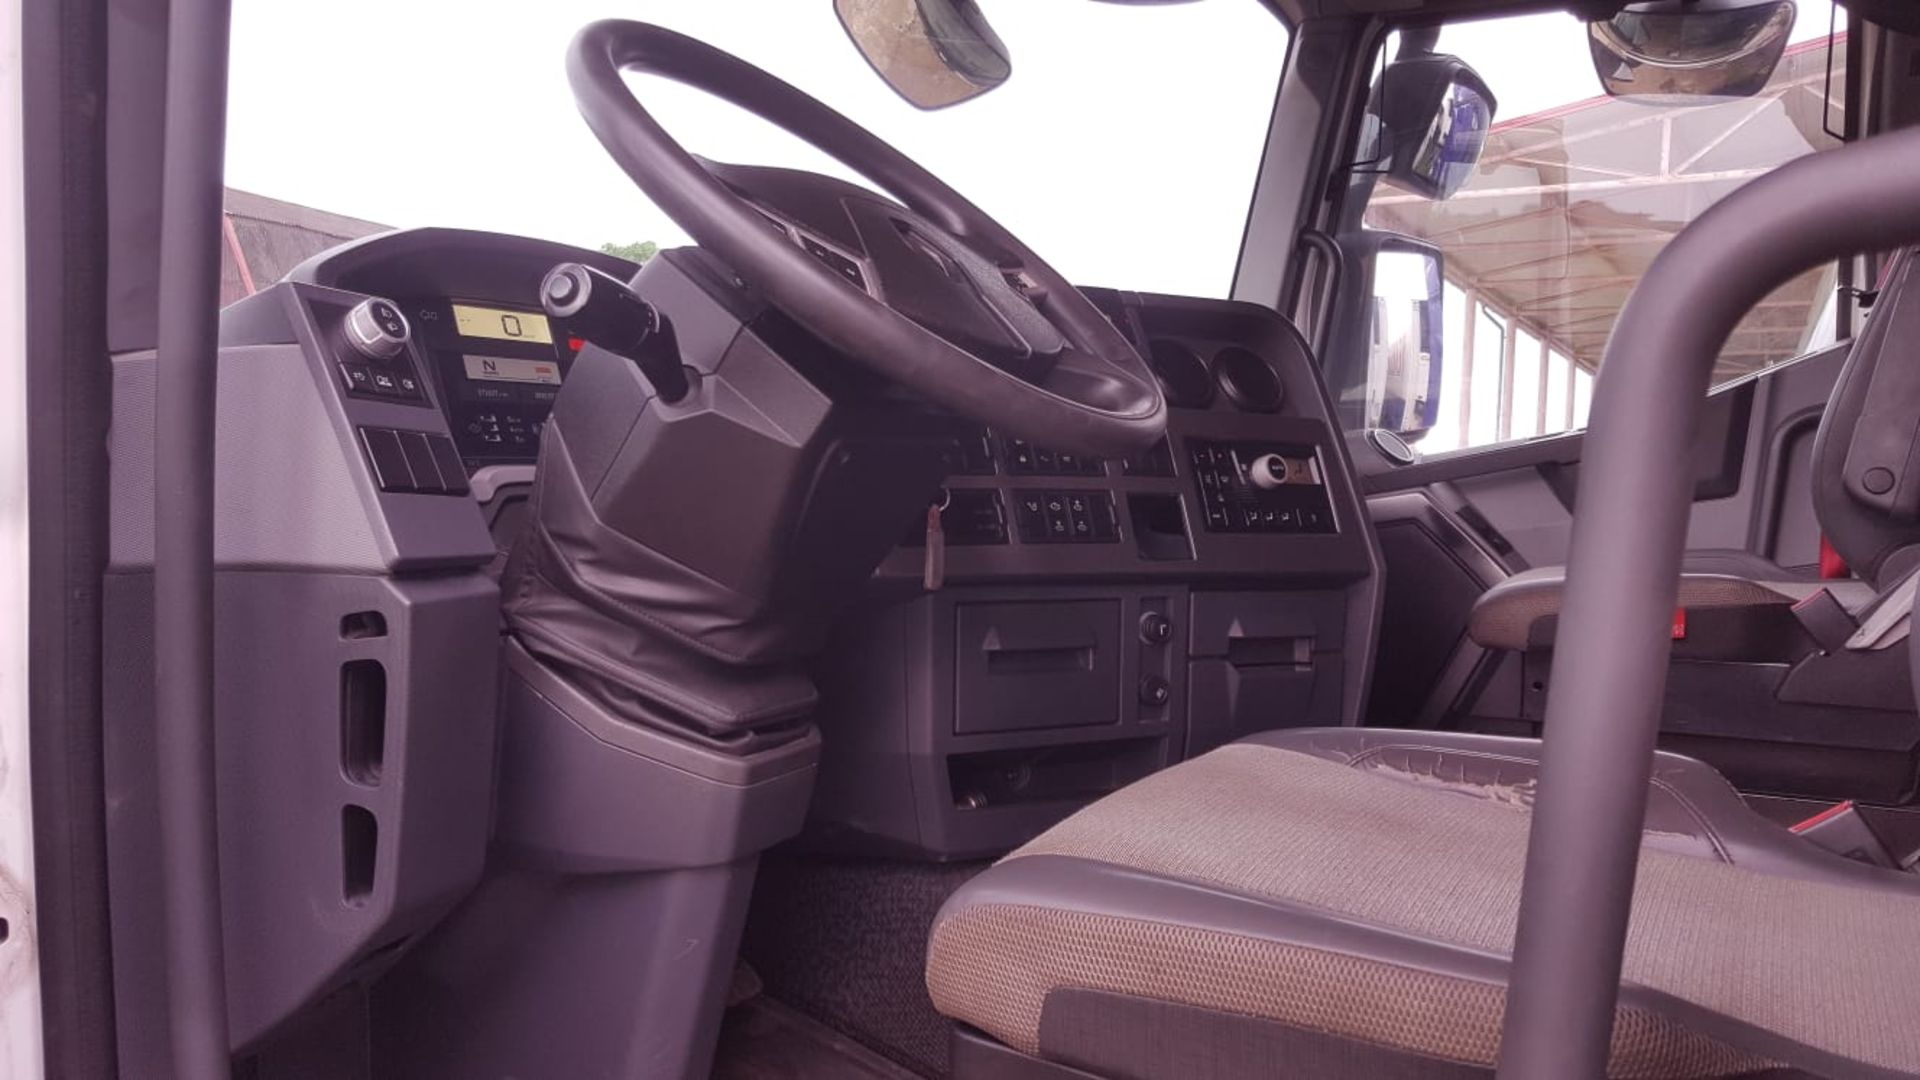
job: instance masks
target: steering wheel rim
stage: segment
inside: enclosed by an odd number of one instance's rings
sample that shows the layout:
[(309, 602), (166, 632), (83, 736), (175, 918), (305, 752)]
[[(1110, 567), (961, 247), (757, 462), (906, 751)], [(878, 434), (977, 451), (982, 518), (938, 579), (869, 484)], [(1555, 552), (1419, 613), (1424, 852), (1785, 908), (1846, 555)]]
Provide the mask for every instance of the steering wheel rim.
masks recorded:
[[(825, 104), (745, 61), (677, 32), (631, 20), (602, 20), (581, 29), (568, 49), (568, 78), (580, 111), (597, 138), (638, 187), (693, 237), (795, 320), (857, 362), (951, 410), (1015, 435), (1070, 450), (1122, 456), (1152, 445), (1165, 431), (1167, 405), (1158, 383), (1134, 347), (1089, 300), (1000, 224), (919, 165)], [(643, 107), (622, 78), (622, 71), (646, 72), (694, 87), (771, 122), (832, 156), (976, 253), (1035, 283), (1033, 305), (1069, 343), (1045, 387), (1015, 374), (935, 333), (842, 279), (839, 274), (767, 228), (764, 216), (687, 152)]]

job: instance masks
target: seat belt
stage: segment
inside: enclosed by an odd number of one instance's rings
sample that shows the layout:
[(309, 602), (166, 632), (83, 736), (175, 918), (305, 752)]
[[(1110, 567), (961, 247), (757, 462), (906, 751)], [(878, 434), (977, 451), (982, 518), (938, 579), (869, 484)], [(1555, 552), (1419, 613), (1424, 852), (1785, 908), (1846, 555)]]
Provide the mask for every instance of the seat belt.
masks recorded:
[(1845, 648), (1856, 651), (1878, 651), (1906, 641), (1911, 632), (1912, 610), (1916, 595), (1920, 590), (1920, 566), (1905, 575), (1894, 587), (1877, 597), (1863, 609), (1858, 629), (1845, 643)]
[(1792, 833), (1818, 846), (1852, 860), (1888, 869), (1901, 869), (1887, 847), (1851, 799), (1833, 806), (1789, 828)]
[(1821, 588), (1792, 605), (1790, 610), (1801, 626), (1824, 652), (1849, 651), (1880, 651), (1906, 641), (1911, 633), (1912, 609), (1920, 588), (1920, 567), (1916, 567), (1889, 589), (1876, 595), (1855, 609), (1850, 609), (1826, 588)]

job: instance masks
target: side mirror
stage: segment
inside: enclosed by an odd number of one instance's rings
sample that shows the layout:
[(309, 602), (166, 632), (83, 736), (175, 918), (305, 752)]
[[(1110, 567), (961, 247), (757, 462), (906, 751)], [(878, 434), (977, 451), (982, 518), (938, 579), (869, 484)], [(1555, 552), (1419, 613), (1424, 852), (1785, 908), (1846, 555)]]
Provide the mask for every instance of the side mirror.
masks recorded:
[(1387, 178), (1402, 188), (1430, 199), (1443, 200), (1452, 196), (1472, 174), (1480, 158), (1498, 102), (1479, 75), (1463, 61), (1449, 55), (1427, 54), (1397, 59), (1386, 68), (1381, 77), (1381, 126), (1388, 150)]
[(1364, 387), (1364, 427), (1389, 431), (1412, 440), (1434, 425), (1439, 415), (1441, 378), (1444, 364), (1443, 304), (1444, 274), (1440, 250), (1423, 242), (1389, 234), (1383, 235), (1364, 267), (1371, 303), (1369, 340)]
[(1328, 340), (1321, 346), (1329, 383), (1342, 426), (1347, 430), (1382, 429), (1414, 442), (1439, 420), (1444, 364), (1444, 262), (1439, 248), (1422, 240), (1388, 231), (1362, 229), (1337, 238), (1339, 261), (1338, 283)]
[(899, 95), (918, 108), (932, 110), (963, 102), (997, 87), (1008, 78), (1012, 69), (1006, 48), (978, 10), (975, 0), (835, 0), (835, 9), (842, 26), (869, 64)]
[(1764, 88), (1783, 55), (1796, 18), (1794, 0), (1693, 0), (1632, 3), (1610, 19), (1588, 22), (1589, 46), (1596, 73), (1607, 95), (1640, 99), (1652, 104), (1680, 104), (1705, 96), (1751, 96)]

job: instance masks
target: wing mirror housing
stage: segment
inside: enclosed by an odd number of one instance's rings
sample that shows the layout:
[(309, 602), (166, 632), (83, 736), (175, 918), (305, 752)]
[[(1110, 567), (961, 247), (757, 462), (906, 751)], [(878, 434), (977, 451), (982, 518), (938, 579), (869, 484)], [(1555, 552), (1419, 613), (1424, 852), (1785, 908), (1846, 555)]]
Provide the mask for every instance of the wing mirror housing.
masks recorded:
[(909, 103), (924, 110), (940, 109), (969, 100), (997, 87), (1012, 74), (1007, 49), (980, 12), (975, 0), (834, 0), (835, 11), (845, 31), (875, 72)]
[(1463, 61), (1451, 55), (1426, 53), (1398, 58), (1383, 72), (1380, 121), (1388, 150), (1386, 165), (1387, 178), (1398, 186), (1429, 199), (1445, 200), (1458, 191), (1477, 167), (1498, 103), (1482, 78)]
[(1794, 0), (1656, 0), (1629, 4), (1611, 17), (1588, 22), (1589, 49), (1596, 74), (1607, 95), (1654, 104), (1684, 104), (1703, 97), (1754, 96), (1768, 83), (1785, 50), (1797, 15)]
[(1367, 295), (1372, 305), (1366, 369), (1364, 413), (1367, 428), (1389, 431), (1412, 441), (1438, 422), (1444, 355), (1444, 265), (1439, 249), (1420, 240), (1384, 233), (1366, 259)]
[(1444, 356), (1444, 261), (1440, 249), (1428, 242), (1401, 234), (1368, 228), (1339, 238), (1339, 287), (1330, 340), (1324, 345), (1331, 388), (1343, 428), (1385, 430), (1408, 442), (1416, 441), (1439, 420)]

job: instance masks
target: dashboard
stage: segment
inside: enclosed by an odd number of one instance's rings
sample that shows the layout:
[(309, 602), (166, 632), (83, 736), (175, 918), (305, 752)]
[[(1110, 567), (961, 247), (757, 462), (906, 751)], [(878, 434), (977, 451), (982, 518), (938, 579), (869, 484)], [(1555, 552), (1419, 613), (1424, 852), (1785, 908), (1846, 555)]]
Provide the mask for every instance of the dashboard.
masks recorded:
[[(680, 566), (808, 620), (840, 613), (806, 677), (820, 692), (814, 720), (829, 743), (812, 811), (824, 842), (953, 858), (1003, 853), (1100, 793), (1255, 730), (1357, 721), (1370, 673), (1379, 609), (1379, 553), (1338, 423), (1308, 345), (1288, 320), (1257, 304), (1099, 289), (1084, 291), (1150, 363), (1169, 401), (1166, 435), (1127, 459), (1094, 458), (950, 417), (886, 388), (787, 320), (702, 250), (665, 251), (646, 266), (541, 240), (426, 228), (373, 236), (314, 257), (273, 288), (225, 309), (221, 330), (241, 399), (280, 400), (282, 366), (242, 362), (251, 355), (298, 359), (304, 377), (332, 382), (324, 447), (343, 451), (376, 528), (364, 559), (397, 572), (483, 564), (523, 534), (549, 412), (565, 417), (568, 466), (627, 486), (606, 503), (618, 529)], [(640, 377), (535, 308), (542, 278), (560, 262), (580, 262), (627, 281), (675, 320), (682, 357), (704, 396), (654, 416)], [(338, 562), (340, 541), (311, 542)], [(873, 783), (906, 770), (912, 783)]]

